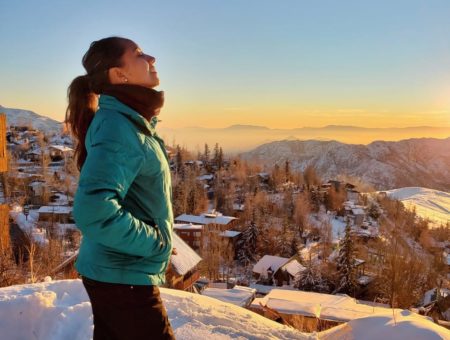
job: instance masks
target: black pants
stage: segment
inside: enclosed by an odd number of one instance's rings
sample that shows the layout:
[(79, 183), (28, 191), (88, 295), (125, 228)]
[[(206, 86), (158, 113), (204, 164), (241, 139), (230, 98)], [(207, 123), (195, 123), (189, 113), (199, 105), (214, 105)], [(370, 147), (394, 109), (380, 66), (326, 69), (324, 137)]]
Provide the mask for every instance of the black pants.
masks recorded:
[(160, 297), (159, 287), (155, 286), (145, 286), (107, 283), (96, 281), (83, 276), (82, 280), (91, 302), (94, 319), (94, 340), (124, 340), (175, 339), (167, 314)]

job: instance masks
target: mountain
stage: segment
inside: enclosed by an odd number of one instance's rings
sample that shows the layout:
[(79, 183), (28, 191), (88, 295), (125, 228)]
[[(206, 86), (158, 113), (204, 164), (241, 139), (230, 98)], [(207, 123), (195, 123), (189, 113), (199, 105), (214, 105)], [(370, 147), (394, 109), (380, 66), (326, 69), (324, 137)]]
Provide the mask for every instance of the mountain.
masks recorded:
[(205, 143), (212, 145), (219, 143), (223, 148), (225, 152), (230, 153), (246, 152), (264, 143), (288, 139), (307, 140), (339, 141), (343, 143), (355, 143), (368, 144), (376, 140), (395, 141), (403, 140), (409, 138), (446, 138), (450, 136), (450, 127), (429, 127), (425, 126), (398, 128), (367, 128), (355, 126), (350, 126), (330, 125), (322, 127), (312, 127), (290, 128), (283, 129), (254, 125), (234, 125), (224, 128), (208, 128), (200, 127), (176, 128), (176, 129), (165, 126), (164, 121), (163, 115), (162, 120), (158, 127), (161, 136), (171, 143), (174, 141), (178, 144), (186, 146), (189, 150), (201, 149)]
[(24, 125), (30, 125), (34, 128), (43, 132), (46, 134), (60, 133), (62, 129), (62, 123), (52, 119), (48, 117), (42, 116), (32, 111), (24, 110), (20, 109), (8, 108), (0, 106), (0, 113), (5, 113), (7, 118), (7, 126)]
[[(358, 340), (393, 339), (403, 340), (418, 339), (449, 339), (450, 331), (434, 323), (431, 319), (406, 310), (393, 309), (364, 318), (358, 318), (325, 331), (310, 333), (303, 333), (295, 329), (280, 324), (243, 308), (208, 297), (183, 291), (164, 288), (160, 288), (162, 298), (177, 339), (208, 339), (212, 340), (241, 339), (267, 340), (272, 339), (302, 339), (317, 340), (351, 339)], [(0, 326), (2, 339), (41, 339), (52, 340), (69, 339), (78, 340), (92, 338), (92, 310), (88, 297), (80, 280), (69, 280), (53, 281), (49, 280), (46, 282), (0, 288)], [(286, 309), (288, 314), (297, 308), (296, 304), (284, 301), (284, 305), (279, 305)], [(311, 316), (321, 312), (312, 309)]]
[(450, 193), (440, 191), (436, 190), (418, 187), (407, 187), (405, 188), (394, 189), (386, 192), (389, 197), (403, 202), (408, 208), (415, 208), (418, 215), (424, 218), (428, 218), (438, 224), (445, 224), (450, 221)]
[(330, 179), (343, 175), (359, 178), (363, 181), (372, 185), (379, 190), (387, 190), (401, 187), (420, 186), (445, 191), (450, 191), (450, 138), (442, 139), (422, 138), (404, 140), (396, 142), (380, 141), (373, 142), (367, 145), (357, 144), (346, 144), (335, 141), (318, 141), (314, 140), (302, 141), (285, 140), (264, 144), (251, 151), (241, 154), (241, 158), (259, 162), (265, 165), (271, 166), (289, 161), (293, 169), (302, 171), (309, 165), (314, 166), (318, 174), (324, 179)]

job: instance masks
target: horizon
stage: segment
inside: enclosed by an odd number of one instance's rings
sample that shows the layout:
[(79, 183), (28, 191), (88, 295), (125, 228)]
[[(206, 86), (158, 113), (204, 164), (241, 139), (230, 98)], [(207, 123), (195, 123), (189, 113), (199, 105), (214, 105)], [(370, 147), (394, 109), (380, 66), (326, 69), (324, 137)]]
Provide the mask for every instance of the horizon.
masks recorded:
[(161, 81), (160, 89), (165, 91), (166, 102), (161, 114), (164, 124), (173, 129), (200, 126), (207, 128), (223, 128), (232, 125), (259, 125), (280, 129), (346, 125), (370, 128), (401, 128), (413, 126), (450, 126), (450, 26), (445, 15), (450, 12), (450, 3), (440, 0), (431, 1), (433, 6), (425, 6), (418, 0), (410, 1), (363, 3), (353, 0), (344, 4), (328, 3), (313, 4), (290, 1), (276, 4), (266, 1), (214, 3), (203, 1), (187, 4), (180, 2), (162, 4), (152, 1), (131, 1), (126, 8), (101, 0), (89, 4), (89, 11), (84, 10), (85, 3), (46, 3), (31, 0), (2, 6), (4, 17), (0, 24), (0, 30), (10, 33), (0, 36), (0, 44), (6, 47), (0, 57), (0, 103), (7, 107), (30, 110), (59, 121), (64, 119), (67, 86), (74, 77), (85, 73), (81, 66), (81, 57), (93, 40), (112, 35), (129, 37), (157, 59), (156, 65)]

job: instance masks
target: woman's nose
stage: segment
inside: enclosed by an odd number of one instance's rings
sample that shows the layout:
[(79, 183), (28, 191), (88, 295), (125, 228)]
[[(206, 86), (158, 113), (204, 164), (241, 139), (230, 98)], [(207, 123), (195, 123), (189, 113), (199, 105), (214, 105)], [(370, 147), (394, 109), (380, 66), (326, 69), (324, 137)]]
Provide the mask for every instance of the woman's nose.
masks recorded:
[(154, 64), (156, 60), (155, 57), (148, 55), (146, 55), (146, 59), (148, 63), (153, 64)]

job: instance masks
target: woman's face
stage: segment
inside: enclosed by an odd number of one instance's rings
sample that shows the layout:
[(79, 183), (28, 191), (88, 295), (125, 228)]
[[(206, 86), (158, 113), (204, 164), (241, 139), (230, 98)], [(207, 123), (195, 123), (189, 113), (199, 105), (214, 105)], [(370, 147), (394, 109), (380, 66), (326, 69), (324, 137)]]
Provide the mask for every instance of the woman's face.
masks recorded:
[(143, 53), (141, 49), (135, 43), (130, 43), (122, 57), (122, 66), (110, 69), (110, 79), (112, 84), (128, 84), (139, 85), (150, 88), (155, 87), (159, 85), (159, 79), (155, 67), (155, 57)]

